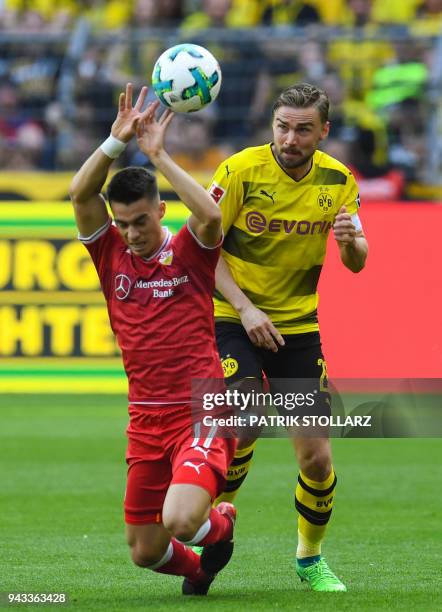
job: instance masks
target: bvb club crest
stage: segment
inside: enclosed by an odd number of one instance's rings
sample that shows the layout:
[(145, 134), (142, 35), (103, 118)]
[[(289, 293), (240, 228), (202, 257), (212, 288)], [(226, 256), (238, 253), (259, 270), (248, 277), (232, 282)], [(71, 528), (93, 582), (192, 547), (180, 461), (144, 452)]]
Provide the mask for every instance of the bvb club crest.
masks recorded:
[(320, 192), (317, 199), (317, 202), (319, 206), (324, 213), (328, 212), (332, 207), (334, 203), (329, 191), (331, 191), (325, 187), (321, 187)]
[(227, 355), (227, 357), (223, 359), (222, 359), (221, 363), (223, 369), (224, 377), (227, 378), (231, 376), (237, 372), (239, 365), (237, 360), (229, 355)]

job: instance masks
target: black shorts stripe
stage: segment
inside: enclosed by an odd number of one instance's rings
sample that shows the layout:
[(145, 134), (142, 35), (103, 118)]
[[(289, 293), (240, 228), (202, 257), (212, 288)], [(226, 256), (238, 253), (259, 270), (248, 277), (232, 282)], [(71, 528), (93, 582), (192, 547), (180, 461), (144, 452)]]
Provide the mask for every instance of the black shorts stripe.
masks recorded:
[(327, 524), (330, 518), (332, 510), (322, 513), (318, 512), (311, 509), (299, 502), (299, 501), (295, 496), (295, 506), (297, 510), (306, 520), (315, 525), (321, 526)]
[(254, 451), (252, 450), (250, 453), (243, 457), (234, 458), (230, 465), (233, 466), (242, 465), (250, 460), (253, 456)]
[(311, 487), (306, 484), (303, 480), (299, 474), (298, 476), (298, 482), (301, 487), (307, 492), (314, 496), (319, 497), (325, 497), (331, 494), (335, 488), (337, 482), (337, 478), (335, 474), (334, 480), (331, 486), (324, 490), (318, 490)]

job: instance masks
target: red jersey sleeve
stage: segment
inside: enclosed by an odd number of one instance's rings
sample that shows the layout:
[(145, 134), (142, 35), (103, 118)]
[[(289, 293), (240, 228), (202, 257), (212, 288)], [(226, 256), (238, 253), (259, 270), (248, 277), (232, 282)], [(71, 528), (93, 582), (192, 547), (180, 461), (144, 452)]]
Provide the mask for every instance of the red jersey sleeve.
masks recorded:
[(125, 248), (117, 229), (113, 226), (110, 217), (106, 224), (97, 230), (95, 233), (88, 237), (79, 236), (79, 240), (84, 244), (90, 255), (93, 261), (99, 277), (101, 286), (106, 299), (108, 299), (112, 290), (113, 264), (116, 258), (116, 253)]
[(220, 255), (222, 240), (214, 247), (207, 247), (201, 243), (192, 231), (187, 222), (180, 230), (174, 239), (174, 246), (184, 262), (185, 260), (193, 270), (198, 270), (203, 274), (212, 278)]

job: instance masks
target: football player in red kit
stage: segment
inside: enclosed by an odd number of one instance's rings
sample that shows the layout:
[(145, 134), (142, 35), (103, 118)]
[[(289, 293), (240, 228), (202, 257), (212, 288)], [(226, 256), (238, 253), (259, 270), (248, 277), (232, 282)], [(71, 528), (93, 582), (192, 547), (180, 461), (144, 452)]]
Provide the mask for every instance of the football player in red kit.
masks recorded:
[[(86, 161), (73, 179), (70, 192), (80, 237), (93, 259), (107, 304), (111, 325), (120, 346), (129, 385), (129, 414), (127, 462), (128, 476), (124, 506), (128, 542), (134, 563), (157, 572), (184, 576), (183, 594), (206, 595), (215, 576), (229, 561), (233, 548), (232, 538), (236, 512), (231, 503), (212, 508), (212, 502), (223, 489), (225, 473), (234, 453), (235, 439), (217, 437), (214, 427), (204, 434), (197, 422), (192, 428), (191, 407), (191, 378), (224, 378), (215, 343), (212, 298), (215, 271), (222, 239), (221, 213), (209, 194), (175, 163), (164, 150), (164, 134), (174, 115), (168, 110), (157, 120), (155, 116), (159, 103), (152, 103), (143, 111), (148, 88), (143, 88), (136, 103), (132, 107), (132, 85), (128, 83), (125, 93), (120, 94), (118, 114), (109, 137)], [(166, 204), (160, 199), (154, 174), (143, 168), (133, 167), (118, 171), (110, 181), (107, 192), (114, 223), (109, 216), (101, 191), (111, 165), (133, 137), (137, 139), (138, 147), (167, 179), (191, 213), (186, 225), (174, 236), (161, 224)], [(192, 544), (204, 547), (200, 557), (191, 548)]]

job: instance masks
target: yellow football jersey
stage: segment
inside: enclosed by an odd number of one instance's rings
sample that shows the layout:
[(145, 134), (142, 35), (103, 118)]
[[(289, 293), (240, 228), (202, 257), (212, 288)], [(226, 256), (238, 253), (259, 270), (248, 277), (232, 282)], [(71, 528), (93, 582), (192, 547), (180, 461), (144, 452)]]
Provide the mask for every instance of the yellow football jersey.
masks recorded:
[[(230, 157), (218, 167), (209, 190), (222, 209), (224, 240), (222, 253), (237, 284), (255, 305), (266, 313), (281, 333), (288, 334), (318, 331), (317, 310), (318, 299), (317, 286), (325, 255), (327, 239), (335, 217), (341, 207), (345, 205), (349, 214), (356, 214), (359, 204), (358, 189), (352, 173), (342, 163), (320, 151), (315, 152), (311, 170), (303, 179), (296, 181), (281, 168), (274, 157), (270, 144), (248, 148)], [(216, 320), (240, 321), (239, 315), (217, 290), (214, 297)]]

